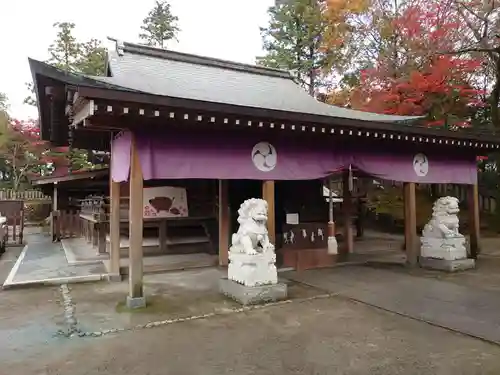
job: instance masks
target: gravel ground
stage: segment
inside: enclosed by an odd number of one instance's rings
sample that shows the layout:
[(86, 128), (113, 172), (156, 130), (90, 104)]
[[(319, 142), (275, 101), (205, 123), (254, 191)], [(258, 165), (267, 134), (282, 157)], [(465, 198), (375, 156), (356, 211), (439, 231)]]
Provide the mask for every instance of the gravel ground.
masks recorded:
[(274, 374), (436, 374), (449, 375), (500, 374), (500, 347), (362, 305), (334, 298), (299, 302), (241, 313), (115, 334), (97, 338), (80, 338), (66, 339), (66, 345), (55, 342), (42, 346), (37, 352), (29, 351), (15, 357), (2, 359), (2, 373), (29, 375), (54, 374), (169, 375)]

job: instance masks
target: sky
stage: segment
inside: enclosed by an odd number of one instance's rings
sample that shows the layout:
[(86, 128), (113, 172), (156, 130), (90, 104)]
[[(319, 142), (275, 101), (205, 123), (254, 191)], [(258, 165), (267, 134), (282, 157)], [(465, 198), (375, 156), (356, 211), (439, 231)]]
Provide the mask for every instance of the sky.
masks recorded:
[[(52, 25), (56, 22), (72, 22), (76, 24), (75, 36), (81, 41), (96, 38), (102, 40), (108, 47), (113, 48), (113, 43), (106, 40), (108, 36), (124, 41), (137, 42), (142, 21), (154, 4), (154, 0), (86, 0), (82, 2), (63, 0), (0, 0), (0, 39), (3, 51), (9, 53), (0, 57), (0, 91), (8, 95), (11, 115), (17, 118), (37, 117), (37, 108), (21, 103), (28, 94), (25, 83), (32, 80), (28, 64), (28, 57), (44, 61), (48, 58), (47, 49), (54, 39), (56, 32)], [(179, 19), (180, 32), (178, 36), (179, 42), (168, 43), (167, 48), (183, 52), (253, 64), (256, 56), (263, 54), (259, 27), (268, 23), (267, 9), (274, 4), (274, 0), (170, 0), (172, 11)]]

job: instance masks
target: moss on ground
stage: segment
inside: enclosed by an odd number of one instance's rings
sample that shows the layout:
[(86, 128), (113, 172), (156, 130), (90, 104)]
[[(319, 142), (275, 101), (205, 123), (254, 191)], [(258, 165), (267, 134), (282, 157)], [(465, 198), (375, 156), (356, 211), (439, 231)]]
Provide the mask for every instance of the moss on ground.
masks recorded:
[[(146, 306), (142, 308), (130, 309), (126, 306), (126, 296), (119, 298), (120, 302), (116, 304), (115, 311), (119, 313), (146, 314), (154, 315), (161, 314), (173, 316), (196, 314), (200, 312), (210, 312), (219, 309), (223, 309), (240, 307), (240, 304), (221, 294), (217, 293), (208, 293), (200, 294), (193, 291), (185, 291), (174, 294), (164, 295), (156, 294), (146, 296)], [(309, 286), (294, 282), (288, 282), (288, 298), (293, 299), (307, 298), (316, 295), (324, 293), (318, 289)]]
[(222, 295), (216, 294), (207, 294), (202, 296), (198, 296), (194, 293), (190, 293), (186, 291), (186, 296), (178, 295), (148, 295), (146, 298), (146, 306), (142, 308), (130, 309), (126, 306), (126, 296), (116, 306), (116, 312), (121, 313), (148, 314), (169, 314), (173, 315), (194, 313), (195, 311), (206, 310), (213, 310), (214, 307), (232, 307), (237, 306), (235, 302), (233, 302)]

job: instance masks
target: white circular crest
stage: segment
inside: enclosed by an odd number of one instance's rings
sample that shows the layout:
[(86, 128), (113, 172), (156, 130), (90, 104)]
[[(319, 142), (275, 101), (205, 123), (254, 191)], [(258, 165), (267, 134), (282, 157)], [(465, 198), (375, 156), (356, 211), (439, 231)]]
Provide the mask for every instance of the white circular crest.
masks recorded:
[(274, 146), (267, 142), (259, 142), (253, 147), (251, 155), (253, 163), (258, 170), (263, 172), (267, 172), (272, 171), (276, 167), (277, 161), (277, 154), (276, 150)]
[(413, 168), (417, 176), (422, 177), (424, 177), (428, 174), (429, 170), (429, 161), (426, 155), (422, 153), (419, 153), (414, 156), (413, 161)]

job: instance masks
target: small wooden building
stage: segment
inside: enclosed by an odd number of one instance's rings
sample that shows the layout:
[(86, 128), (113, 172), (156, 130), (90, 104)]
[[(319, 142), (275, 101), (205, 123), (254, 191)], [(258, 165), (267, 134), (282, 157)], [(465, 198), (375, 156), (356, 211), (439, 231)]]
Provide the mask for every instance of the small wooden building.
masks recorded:
[[(153, 48), (136, 44), (117, 42), (115, 50), (110, 51), (106, 77), (91, 77), (65, 72), (38, 61), (30, 60), (40, 113), (42, 138), (60, 146), (64, 145), (97, 150), (111, 150), (110, 216), (111, 256), (111, 272), (119, 273), (120, 185), (129, 191), (130, 251), (130, 297), (142, 297), (143, 250), (144, 200), (143, 187), (184, 182), (196, 187), (203, 181), (213, 187), (213, 200), (208, 209), (216, 220), (215, 234), (220, 265), (227, 265), (231, 228), (231, 212), (246, 198), (261, 196), (269, 202), (269, 231), (273, 242), (277, 235), (291, 230), (295, 235), (304, 234), (304, 246), (308, 247), (306, 239), (314, 232), (316, 239), (327, 232), (328, 208), (322, 193), (324, 182), (336, 174), (342, 177), (344, 195), (342, 218), (345, 224), (344, 242), (338, 256), (328, 256), (333, 261), (346, 260), (353, 247), (351, 184), (353, 170), (379, 178), (404, 182), (406, 206), (406, 252), (409, 265), (417, 265), (419, 250), (415, 219), (415, 183), (456, 183), (470, 186), (474, 229), (471, 235), (472, 257), (477, 254), (479, 243), (476, 156), (500, 148), (500, 137), (463, 130), (453, 131), (424, 127), (419, 118), (368, 113), (328, 105), (317, 101), (301, 89), (287, 72)], [(292, 224), (305, 227), (283, 230), (288, 216)], [(308, 229), (311, 223), (322, 223), (325, 227)], [(196, 199), (187, 188), (188, 199)]]

